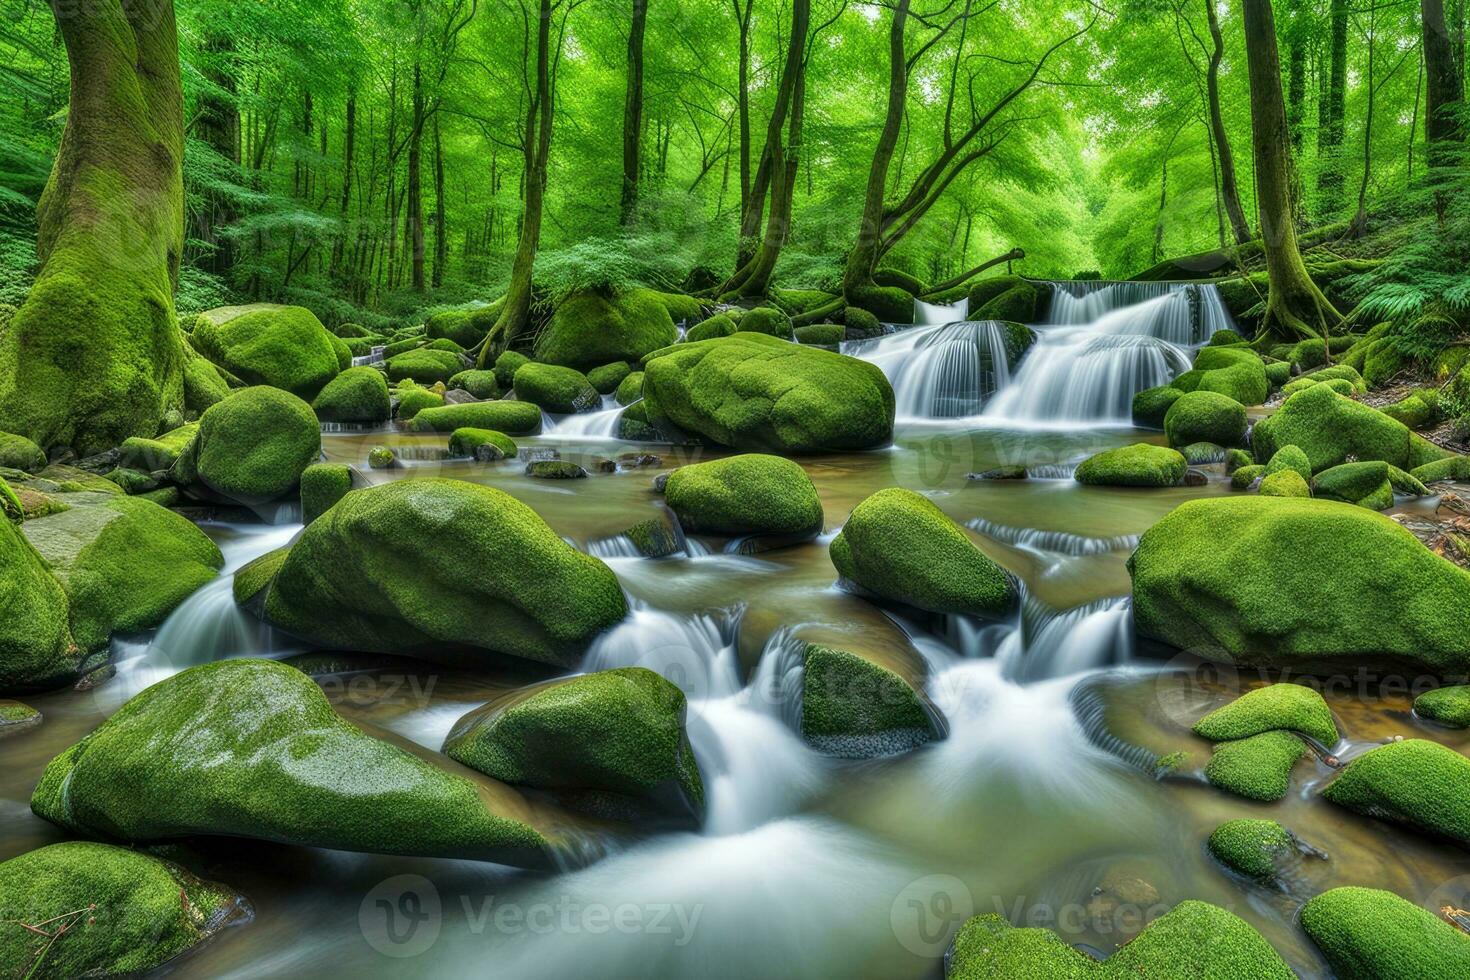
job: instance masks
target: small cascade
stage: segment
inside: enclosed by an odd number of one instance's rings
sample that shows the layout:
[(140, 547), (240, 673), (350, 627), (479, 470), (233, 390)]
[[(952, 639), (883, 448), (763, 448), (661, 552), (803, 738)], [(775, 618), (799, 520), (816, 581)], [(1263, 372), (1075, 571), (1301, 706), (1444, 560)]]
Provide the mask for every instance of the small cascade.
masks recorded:
[(917, 327), (882, 337), (843, 343), (841, 352), (870, 362), (882, 369), (894, 388), (897, 417), (912, 419), (963, 418), (979, 414), (990, 397), (1011, 383), (1006, 327), (996, 321), (959, 321), (933, 326)]
[(1076, 326), (1099, 323), (1110, 314), (1127, 311), (1135, 328), (1128, 332), (1144, 333), (1177, 345), (1196, 345), (1204, 343), (1215, 330), (1233, 328), (1233, 322), (1216, 287), (1208, 284), (1145, 282), (1074, 281), (1052, 283), (1052, 301), (1048, 319), (1051, 324)]
[(382, 363), (385, 359), (384, 355), (386, 348), (385, 346), (373, 346), (367, 355), (353, 357), (351, 362), (353, 366), (364, 366)]
[(618, 404), (613, 395), (603, 395), (602, 407), (597, 411), (552, 418), (544, 427), (543, 434), (555, 437), (570, 437), (611, 440), (618, 438), (619, 422), (625, 407)]
[(734, 695), (742, 689), (736, 647), (736, 636), (743, 609), (707, 614), (679, 615), (653, 608), (634, 599), (629, 617), (595, 640), (584, 661), (583, 669), (590, 672), (620, 667), (641, 666), (659, 673), (682, 690), (690, 701), (717, 699)]
[(965, 523), (967, 527), (995, 540), (1022, 550), (1044, 552), (1071, 557), (1083, 557), (1120, 551), (1133, 551), (1139, 542), (1139, 535), (1121, 535), (1103, 538), (1091, 537), (1064, 532), (1002, 525), (984, 518), (976, 518)]
[(947, 305), (927, 303), (916, 299), (914, 325), (943, 325), (967, 320), (969, 311), (969, 300), (967, 296), (955, 303)]

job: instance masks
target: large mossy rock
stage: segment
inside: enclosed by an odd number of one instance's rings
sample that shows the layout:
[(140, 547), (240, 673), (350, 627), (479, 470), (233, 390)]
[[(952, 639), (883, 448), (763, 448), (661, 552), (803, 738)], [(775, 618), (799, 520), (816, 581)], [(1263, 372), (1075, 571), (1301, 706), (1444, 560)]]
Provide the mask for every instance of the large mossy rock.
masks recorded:
[(1239, 445), (1243, 441), (1247, 427), (1247, 417), (1243, 405), (1229, 396), (1212, 391), (1196, 390), (1185, 394), (1171, 404), (1165, 415), (1164, 427), (1170, 446), (1186, 446), (1200, 441), (1227, 447)]
[(1402, 824), (1430, 835), (1470, 847), (1470, 760), (1454, 750), (1429, 740), (1411, 739), (1377, 747), (1351, 761), (1322, 793), (1326, 799), (1364, 815)]
[(646, 362), (643, 387), (644, 401), (651, 422), (666, 421), (683, 430), (725, 446), (783, 453), (808, 453), (872, 449), (891, 442), (895, 408), (893, 389), (879, 367), (844, 355), (780, 340), (763, 334), (740, 333), (721, 339), (682, 344), (655, 352)]
[(473, 309), (448, 310), (437, 313), (425, 320), (425, 335), (429, 340), (448, 339), (466, 349), (473, 348), (483, 340), (494, 325), (503, 307), (503, 301)]
[(1417, 980), (1461, 980), (1470, 975), (1470, 937), (1433, 913), (1389, 891), (1357, 887), (1337, 887), (1315, 897), (1301, 909), (1300, 924), (1322, 952), (1336, 975), (1343, 980), (1386, 980), (1402, 978)]
[(620, 360), (635, 363), (654, 351), (674, 343), (679, 335), (667, 305), (655, 291), (644, 289), (630, 289), (610, 296), (594, 291), (576, 292), (561, 300), (538, 338), (535, 349), (536, 360), (552, 364), (583, 368), (590, 368)]
[(1320, 693), (1313, 688), (1293, 683), (1276, 683), (1250, 691), (1230, 703), (1208, 714), (1193, 726), (1193, 733), (1215, 742), (1237, 740), (1274, 730), (1296, 731), (1310, 736), (1329, 749), (1337, 743), (1339, 734), (1331, 711)]
[[(484, 859), (513, 864), (543, 864), (547, 840), (525, 822), (525, 809), (499, 814), (489, 808), (492, 790), (367, 734), (338, 716), (314, 681), (294, 668), (271, 660), (235, 659), (195, 666), (142, 691), (90, 734), (50, 761), (30, 802), (36, 814), (75, 834), (139, 843), (199, 835), (234, 836), (361, 852)], [(516, 794), (505, 791), (506, 811), (520, 801)]]
[(215, 543), (186, 518), (140, 497), (113, 496), (74, 506), (64, 512), (25, 522), (23, 532), (63, 587), (69, 599), (71, 635), (78, 647), (87, 652), (103, 649), (113, 633), (134, 632), (159, 625), (184, 599), (216, 577), (224, 559)]
[(1050, 294), (1045, 289), (1020, 276), (1000, 276), (982, 280), (971, 287), (969, 294), (969, 319), (974, 320), (1000, 320), (1021, 323), (1038, 323), (1050, 301)]
[(1087, 458), (1077, 469), (1075, 479), (1084, 485), (1130, 487), (1172, 487), (1180, 484), (1188, 467), (1185, 457), (1175, 449), (1141, 443), (1104, 451)]
[(20, 470), (33, 473), (45, 468), (47, 464), (47, 458), (44, 452), (33, 442), (25, 437), (7, 432), (0, 431), (0, 467)]
[(82, 654), (73, 642), (70, 631), (68, 599), (60, 583), (49, 573), (42, 559), (12, 520), (0, 518), (0, 692), (14, 692), (51, 687), (72, 677), (77, 673)]
[(311, 405), (320, 421), (346, 423), (373, 424), (386, 421), (391, 416), (391, 403), (387, 383), (382, 374), (372, 367), (351, 367), (342, 372), (322, 389)]
[(308, 308), (267, 303), (208, 310), (199, 317), (188, 342), (215, 365), (249, 385), (266, 385), (287, 391), (309, 401), (342, 369), (336, 340)]
[(170, 472), (174, 479), (192, 493), (207, 499), (221, 499), (248, 505), (261, 504), (294, 494), (306, 467), (318, 461), (321, 453), (320, 425), (311, 408), (300, 399), (280, 389), (260, 386), (239, 391), (203, 414), (195, 440), (181, 453)]
[(487, 650), (570, 668), (595, 636), (627, 615), (626, 600), (614, 574), (604, 563), (567, 545), (533, 510), (501, 491), (460, 481), (432, 478), (399, 481), (349, 493), (304, 531), (274, 580), (265, 609), (267, 620), (294, 635), (327, 648), (412, 655), (440, 662), (471, 664), (484, 662)]
[(466, 369), (466, 360), (460, 355), (451, 351), (423, 348), (403, 352), (390, 357), (385, 364), (389, 380), (396, 382), (410, 380), (427, 385), (448, 381)]
[[(4, 922), (0, 924), (0, 970), (31, 978), (139, 976), (150, 972), (210, 938), (222, 928), (249, 918), (250, 908), (242, 896), (217, 883), (203, 881), (173, 863), (123, 848), (99, 843), (72, 841), (43, 847), (0, 863), (0, 895), (4, 895)], [(60, 937), (48, 942), (21, 924), (35, 926)]]
[(851, 652), (804, 643), (801, 708), (799, 729), (805, 741), (821, 752), (842, 758), (875, 758), (900, 754), (944, 737), (945, 730), (938, 717), (908, 679), (871, 659)]
[(1375, 511), (1386, 510), (1394, 504), (1394, 492), (1390, 477), (1390, 464), (1376, 460), (1367, 460), (1334, 466), (1322, 471), (1312, 481), (1313, 494), (1320, 498), (1354, 504)]
[(416, 412), (408, 426), (411, 431), (424, 432), (451, 433), (460, 428), (479, 428), (502, 432), (512, 436), (525, 436), (540, 433), (542, 426), (542, 409), (528, 402), (502, 400), (448, 405), (422, 409)]
[(531, 361), (515, 371), (514, 386), (517, 399), (533, 404), (552, 414), (571, 414), (595, 410), (601, 406), (601, 397), (586, 375), (573, 368)]
[(761, 454), (748, 454), (682, 467), (670, 474), (665, 487), (666, 499), (686, 532), (736, 536), (751, 534), (799, 537), (810, 537), (820, 533), (823, 525), (823, 508), (815, 486), (803, 468), (789, 459)]
[(1250, 350), (1239, 348), (1206, 347), (1199, 351), (1192, 370), (1180, 375), (1171, 382), (1172, 386), (1184, 392), (1204, 391), (1222, 394), (1243, 405), (1260, 405), (1266, 400), (1270, 390), (1264, 363), (1259, 356)]
[(1362, 508), (1330, 501), (1256, 497), (1195, 500), (1179, 507), (1144, 534), (1130, 562), (1136, 625), (1142, 635), (1207, 656), (1223, 656), (1236, 663), (1307, 670), (1355, 665), (1401, 665), (1439, 676), (1470, 672), (1470, 639), (1459, 611), (1470, 606), (1470, 573), (1435, 555), (1399, 524)]
[(1258, 461), (1265, 462), (1284, 446), (1296, 445), (1306, 453), (1314, 473), (1347, 462), (1349, 455), (1357, 460), (1380, 460), (1409, 470), (1419, 465), (1409, 429), (1400, 422), (1373, 408), (1338, 394), (1325, 384), (1315, 384), (1290, 396), (1277, 412), (1257, 423), (1252, 434), (1254, 452)]
[(677, 687), (652, 670), (631, 666), (561, 679), (523, 690), (470, 712), (457, 722), (443, 746), (447, 756), (503, 782), (557, 794), (574, 808), (628, 821), (663, 820), (697, 824), (703, 817), (705, 795), (699, 768), (685, 731), (686, 697)]
[(1016, 588), (1004, 571), (974, 545), (963, 530), (926, 497), (907, 489), (891, 488), (877, 492), (857, 505), (830, 547), (831, 560), (841, 576), (869, 593), (931, 612), (997, 616), (1010, 611), (1017, 598)]

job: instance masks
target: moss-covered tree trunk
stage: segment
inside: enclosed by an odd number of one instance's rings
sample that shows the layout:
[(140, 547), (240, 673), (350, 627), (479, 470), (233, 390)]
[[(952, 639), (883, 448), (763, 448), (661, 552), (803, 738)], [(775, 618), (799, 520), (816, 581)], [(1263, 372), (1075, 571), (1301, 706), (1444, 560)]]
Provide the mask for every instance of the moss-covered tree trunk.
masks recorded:
[(164, 412), (182, 404), (182, 354), (173, 301), (183, 243), (182, 100), (173, 0), (95, 0), (81, 5), (53, 0), (53, 7), (68, 54), (71, 83), (68, 118), (53, 169), (37, 210), (39, 273), (29, 296), (0, 333), (0, 426), (24, 434), (45, 447), (72, 446), (85, 454), (105, 449), (132, 435), (154, 436)]
[(642, 158), (641, 150), (644, 92), (644, 43), (647, 15), (647, 0), (633, 0), (631, 24), (628, 47), (628, 73), (625, 92), (623, 137), (623, 183), (620, 214), (621, 224), (626, 225), (630, 222), (637, 205)]
[(1271, 0), (1244, 0), (1244, 13), (1250, 89), (1257, 196), (1269, 282), (1267, 309), (1261, 333), (1273, 332), (1288, 336), (1317, 336), (1342, 319), (1307, 273), (1298, 245), (1291, 200), (1291, 166), (1289, 160), (1289, 136), (1282, 93), (1280, 64)]
[(1219, 160), (1221, 193), (1236, 243), (1243, 244), (1251, 240), (1252, 236), (1240, 201), (1233, 153), (1222, 115), (1219, 87), (1219, 70), (1224, 52), (1224, 42), (1213, 0), (1205, 0), (1208, 27), (1213, 41), (1206, 76), (1210, 123)]

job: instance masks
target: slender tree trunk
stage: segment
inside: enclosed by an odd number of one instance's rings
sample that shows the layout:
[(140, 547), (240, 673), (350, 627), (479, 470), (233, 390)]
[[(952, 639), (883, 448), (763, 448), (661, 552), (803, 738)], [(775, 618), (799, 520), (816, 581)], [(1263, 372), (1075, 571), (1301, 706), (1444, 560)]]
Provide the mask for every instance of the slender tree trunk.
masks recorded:
[[(204, 66), (203, 75), (213, 88), (202, 91), (199, 97), (197, 131), (202, 141), (236, 168), (240, 163), (240, 119), (233, 66), (229, 64), (235, 50), (233, 39), (225, 35), (210, 32), (203, 41)], [(222, 277), (228, 274), (235, 262), (233, 242), (218, 230), (233, 223), (237, 217), (234, 205), (227, 195), (207, 191), (197, 224), (198, 238), (211, 247), (198, 263), (204, 270)]]
[(445, 268), (448, 256), (445, 197), (445, 174), (439, 116), (436, 111), (433, 121), (434, 152), (435, 196), (434, 229), (435, 235), (435, 250), (432, 286), (437, 289), (443, 285)]
[(641, 156), (644, 90), (644, 41), (647, 13), (647, 0), (633, 0), (631, 25), (628, 48), (628, 74), (625, 94), (623, 140), (623, 182), (620, 219), (623, 226), (629, 224), (637, 205), (642, 161)]
[(341, 225), (334, 246), (329, 274), (335, 278), (342, 267), (347, 233), (347, 223), (353, 185), (355, 162), (356, 124), (356, 95), (354, 90), (347, 98), (345, 110), (345, 127), (342, 190), (340, 201), (339, 218)]
[(751, 193), (752, 180), (750, 163), (751, 157), (750, 110), (749, 87), (750, 37), (750, 23), (754, 0), (747, 0), (743, 9), (738, 0), (733, 0), (739, 30), (738, 38), (737, 95), (740, 145), (739, 149), (741, 204), (741, 214), (745, 212)]
[(68, 54), (71, 87), (65, 126), (50, 177), (36, 210), (40, 270), (26, 299), (0, 331), (0, 417), (5, 429), (28, 437), (46, 449), (69, 446), (86, 455), (114, 446), (130, 436), (155, 436), (165, 411), (182, 407), (182, 350), (173, 304), (184, 238), (182, 97), (174, 10), (171, 0), (93, 0), (85, 5), (54, 0), (53, 11)]
[(1271, 0), (1243, 0), (1249, 74), (1257, 196), (1269, 282), (1267, 309), (1262, 326), (1262, 337), (1272, 332), (1288, 336), (1325, 334), (1328, 327), (1340, 321), (1340, 317), (1309, 276), (1299, 250), (1292, 213), (1290, 165), (1288, 159), (1289, 138), (1282, 95), (1279, 56)]
[(406, 247), (411, 255), (411, 284), (414, 291), (423, 292), (425, 287), (424, 219), (422, 193), (422, 148), (425, 108), (419, 62), (415, 62), (412, 104), (412, 117), (408, 150)]
[(1324, 210), (1331, 211), (1340, 206), (1344, 179), (1341, 151), (1345, 132), (1345, 110), (1349, 13), (1348, 0), (1331, 0), (1330, 13), (1330, 62), (1328, 86), (1325, 104), (1325, 119), (1318, 141), (1319, 160), (1318, 191), (1322, 195)]
[(1350, 230), (1355, 237), (1362, 237), (1367, 231), (1366, 196), (1371, 177), (1372, 157), (1372, 141), (1377, 85), (1375, 78), (1376, 44), (1376, 9), (1370, 9), (1369, 14), (1369, 27), (1367, 35), (1367, 67), (1366, 78), (1367, 100), (1363, 140), (1363, 164), (1355, 215), (1351, 223)]
[(1302, 0), (1290, 0), (1288, 7), (1291, 20), (1288, 29), (1288, 99), (1287, 114), (1293, 152), (1299, 156), (1303, 147), (1306, 80), (1306, 32), (1303, 20)]
[(1152, 255), (1152, 261), (1157, 264), (1162, 253), (1165, 230), (1165, 223), (1164, 219), (1167, 207), (1168, 179), (1168, 153), (1166, 152), (1162, 163), (1159, 205), (1156, 215), (1155, 230)]
[(1450, 145), (1463, 140), (1463, 133), (1456, 113), (1464, 99), (1464, 82), (1456, 65), (1455, 44), (1446, 20), (1442, 0), (1421, 0), (1422, 25), (1426, 80), (1425, 133), (1430, 169), (1447, 166), (1455, 158)]
[(1224, 44), (1215, 7), (1215, 0), (1204, 0), (1209, 28), (1213, 44), (1206, 75), (1206, 83), (1211, 125), (1218, 154), (1220, 170), (1220, 185), (1226, 211), (1237, 243), (1243, 244), (1251, 240), (1251, 232), (1239, 198), (1233, 154), (1221, 111), (1218, 79), (1220, 66), (1224, 52)]

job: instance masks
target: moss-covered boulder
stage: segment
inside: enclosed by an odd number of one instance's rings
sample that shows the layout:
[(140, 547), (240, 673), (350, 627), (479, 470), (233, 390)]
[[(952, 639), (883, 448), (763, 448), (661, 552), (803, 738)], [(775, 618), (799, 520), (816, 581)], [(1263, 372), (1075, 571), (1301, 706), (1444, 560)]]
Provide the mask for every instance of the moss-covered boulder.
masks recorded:
[(1470, 975), (1470, 936), (1427, 910), (1391, 892), (1360, 887), (1337, 887), (1315, 897), (1301, 909), (1300, 924), (1325, 956), (1336, 976), (1344, 980), (1388, 980), (1392, 978), (1413, 978), (1417, 980), (1459, 980)]
[(458, 720), (444, 744), (446, 755), (505, 783), (554, 793), (573, 807), (616, 819), (642, 822), (649, 819), (698, 824), (704, 812), (704, 791), (700, 772), (684, 727), (686, 700), (680, 689), (650, 669), (631, 667), (574, 676), (527, 688), (478, 708)]
[(1211, 834), (1208, 840), (1208, 847), (1212, 855), (1224, 865), (1239, 874), (1262, 882), (1271, 881), (1277, 876), (1278, 870), (1297, 853), (1296, 838), (1276, 821), (1263, 819), (1235, 819), (1220, 825)]
[(666, 500), (687, 532), (735, 536), (753, 534), (798, 538), (816, 536), (823, 527), (823, 508), (815, 486), (801, 466), (785, 458), (761, 454), (747, 454), (682, 467), (670, 474), (665, 489)]
[(464, 390), (475, 398), (481, 400), (497, 398), (502, 393), (494, 370), (471, 369), (459, 372), (448, 380), (447, 387), (452, 390)]
[(175, 481), (195, 495), (247, 504), (260, 504), (294, 494), (305, 467), (318, 461), (321, 452), (320, 425), (311, 407), (297, 397), (276, 388), (261, 386), (242, 390), (208, 410), (200, 420), (197, 436), (170, 470)]
[(615, 395), (615, 401), (622, 406), (630, 405), (643, 397), (642, 391), (644, 375), (642, 371), (636, 371), (627, 375), (618, 385)]
[(807, 453), (877, 448), (891, 442), (895, 407), (893, 391), (886, 377), (876, 366), (844, 355), (791, 343), (762, 334), (741, 333), (722, 339), (677, 345), (657, 352), (646, 361), (643, 389), (646, 409), (651, 422), (667, 421), (678, 428), (728, 447), (785, 453)]
[(601, 397), (584, 374), (572, 368), (532, 361), (516, 371), (514, 382), (516, 396), (519, 400), (533, 404), (553, 414), (570, 414), (594, 410), (601, 406)]
[(570, 668), (594, 637), (626, 616), (626, 602), (616, 578), (606, 565), (566, 544), (533, 510), (501, 491), (461, 481), (431, 478), (399, 481), (350, 493), (300, 535), (271, 589), (265, 613), (272, 624), (320, 646), (344, 650), (405, 654), (452, 664), (484, 663), (487, 650)]
[(1310, 461), (1305, 452), (1295, 445), (1287, 445), (1276, 451), (1266, 464), (1264, 475), (1269, 476), (1288, 470), (1293, 471), (1301, 476), (1305, 480), (1311, 481), (1313, 473)]
[(181, 346), (183, 354), (183, 384), (184, 406), (188, 411), (198, 414), (227, 397), (232, 383), (219, 368), (185, 342)]
[(801, 326), (794, 329), (794, 336), (797, 341), (804, 344), (836, 348), (846, 339), (846, 327), (840, 324), (826, 323)]
[(1394, 493), (1389, 474), (1389, 465), (1381, 461), (1368, 460), (1334, 466), (1320, 472), (1312, 482), (1313, 494), (1320, 498), (1353, 504), (1377, 511), (1388, 509), (1394, 502)]
[(338, 341), (311, 311), (303, 307), (266, 304), (222, 308), (202, 313), (188, 342), (215, 365), (249, 385), (263, 385), (282, 389), (309, 401), (342, 369), (337, 348)]
[(862, 308), (884, 323), (899, 324), (909, 324), (913, 322), (916, 308), (914, 295), (901, 287), (872, 284), (846, 288), (845, 298), (850, 307)]
[(407, 422), (413, 419), (424, 409), (443, 407), (445, 403), (444, 396), (430, 389), (414, 387), (406, 389), (400, 389), (394, 414), (400, 421)]
[(759, 333), (790, 340), (794, 334), (790, 317), (776, 307), (767, 306), (754, 308), (745, 312), (740, 318), (739, 329), (744, 332)]
[(1268, 383), (1273, 390), (1281, 388), (1288, 383), (1292, 375), (1292, 364), (1286, 361), (1274, 361), (1265, 364), (1264, 368)]
[(628, 289), (609, 296), (591, 290), (572, 293), (559, 303), (537, 340), (535, 351), (536, 360), (551, 364), (587, 368), (621, 360), (635, 363), (652, 352), (674, 343), (678, 336), (677, 329), (666, 305), (654, 291), (645, 289)]
[(1170, 446), (1182, 446), (1201, 441), (1210, 442), (1223, 446), (1235, 446), (1242, 443), (1247, 427), (1247, 420), (1244, 406), (1229, 396), (1211, 391), (1200, 390), (1186, 393), (1171, 405), (1164, 418), (1164, 427)]
[(125, 441), (120, 448), (119, 465), (128, 468), (149, 473), (170, 468), (181, 454), (196, 437), (199, 427), (196, 422), (179, 427), (152, 439), (134, 437)]
[(937, 717), (907, 679), (868, 658), (849, 652), (811, 644), (804, 644), (800, 731), (806, 742), (825, 754), (846, 758), (874, 758), (900, 754), (944, 737), (944, 730)]
[(311, 404), (319, 420), (330, 422), (373, 424), (386, 421), (391, 413), (391, 403), (387, 384), (382, 374), (372, 367), (349, 367), (326, 385)]
[(1414, 712), (1419, 716), (1451, 728), (1470, 728), (1470, 686), (1462, 685), (1455, 685), (1439, 688), (1422, 694), (1414, 701)]
[(421, 384), (430, 385), (440, 382), (445, 382), (466, 369), (466, 360), (460, 355), (450, 351), (421, 348), (400, 353), (389, 358), (385, 365), (389, 380), (395, 382), (411, 380)]
[(23, 436), (0, 431), (0, 467), (22, 470), (28, 472), (37, 472), (47, 465), (46, 455), (35, 443)]
[(1265, 464), (1252, 464), (1237, 468), (1231, 474), (1231, 483), (1232, 489), (1240, 491), (1249, 489), (1259, 480), (1263, 480), (1266, 468)]
[(504, 304), (497, 303), (470, 309), (448, 310), (437, 313), (425, 320), (425, 337), (430, 340), (447, 339), (466, 349), (475, 347), (484, 339), (494, 325)]
[(542, 411), (537, 405), (519, 401), (490, 401), (421, 409), (414, 417), (409, 425), (410, 431), (450, 433), (460, 428), (481, 428), (504, 432), (513, 436), (535, 435), (542, 430)]
[(1261, 495), (1271, 497), (1294, 497), (1303, 498), (1312, 496), (1310, 485), (1299, 473), (1293, 470), (1285, 470), (1262, 476), (1258, 491)]
[(1406, 426), (1373, 408), (1338, 394), (1325, 385), (1317, 384), (1295, 393), (1272, 415), (1256, 424), (1252, 437), (1257, 461), (1267, 461), (1286, 445), (1296, 445), (1305, 452), (1315, 473), (1347, 461), (1349, 455), (1360, 460), (1381, 460), (1406, 469), (1412, 468), (1410, 431)]
[(300, 480), (300, 493), (304, 524), (309, 524), (328, 510), (354, 487), (354, 470), (346, 464), (320, 463), (307, 467)]
[(1250, 453), (1242, 449), (1236, 448), (1226, 449), (1225, 461), (1226, 473), (1231, 475), (1243, 467), (1254, 465), (1254, 460)]
[(1075, 478), (1079, 483), (1096, 486), (1144, 487), (1172, 487), (1180, 484), (1188, 467), (1185, 457), (1174, 449), (1143, 443), (1104, 451), (1088, 458), (1076, 469)]
[(216, 577), (224, 562), (219, 548), (189, 520), (148, 500), (135, 497), (115, 496), (72, 507), (64, 512), (25, 522), (23, 532), (66, 592), (69, 602), (71, 635), (77, 646), (86, 651), (103, 650), (114, 632), (134, 632), (157, 626), (193, 592)]
[(1001, 320), (1022, 323), (1039, 323), (1050, 298), (1049, 292), (1020, 276), (999, 276), (979, 281), (971, 287), (969, 295), (970, 320)]
[(518, 453), (518, 446), (508, 435), (492, 430), (466, 427), (455, 430), (451, 435), (449, 441), (449, 451), (451, 456), (460, 457), (469, 457), (484, 462), (516, 457)]
[(1451, 455), (1442, 459), (1420, 465), (1411, 471), (1412, 476), (1425, 484), (1441, 482), (1461, 482), (1470, 481), (1470, 457), (1458, 455)]
[(150, 972), (204, 942), (226, 926), (248, 920), (251, 910), (244, 898), (221, 884), (200, 880), (178, 865), (124, 848), (98, 843), (74, 841), (46, 846), (0, 863), (0, 895), (4, 895), (5, 922), (0, 923), (0, 965), (11, 975), (38, 978), (139, 976)]
[(1269, 731), (1243, 739), (1218, 744), (1204, 772), (1208, 781), (1218, 788), (1252, 800), (1271, 802), (1282, 799), (1289, 789), (1291, 769), (1309, 752), (1307, 745), (1296, 735), (1283, 731)]
[(729, 336), (739, 331), (735, 317), (729, 314), (721, 313), (710, 317), (696, 324), (688, 329), (685, 336), (685, 341), (696, 342)]
[(612, 395), (632, 372), (632, 366), (627, 361), (618, 361), (602, 365), (587, 372), (587, 378), (589, 382), (600, 395)]
[(1206, 347), (1199, 351), (1192, 370), (1177, 377), (1171, 384), (1183, 392), (1205, 391), (1219, 393), (1243, 405), (1260, 405), (1266, 400), (1270, 389), (1266, 376), (1264, 362), (1252, 351), (1240, 348)]
[(1421, 832), (1470, 847), (1470, 760), (1454, 750), (1427, 740), (1411, 739), (1382, 745), (1354, 759), (1323, 792), (1323, 797), (1357, 813), (1406, 825)]
[(1208, 714), (1193, 726), (1194, 733), (1212, 741), (1231, 741), (1274, 730), (1296, 731), (1309, 736), (1330, 749), (1337, 743), (1339, 736), (1332, 713), (1321, 694), (1313, 688), (1293, 683), (1276, 683), (1250, 691), (1230, 703)]
[[(75, 834), (140, 843), (197, 835), (238, 836), (350, 851), (482, 859), (531, 866), (545, 863), (546, 838), (526, 823), (527, 809), (514, 792), (478, 784), (364, 732), (338, 716), (321, 690), (306, 674), (274, 661), (235, 658), (190, 668), (137, 694), (97, 729), (50, 761), (31, 800), (34, 813)], [(504, 813), (492, 812), (491, 803), (503, 803)]]
[(498, 355), (493, 364), (493, 369), (497, 383), (502, 391), (508, 391), (513, 385), (514, 374), (521, 366), (529, 362), (530, 358), (518, 351), (507, 350)]
[(1169, 409), (1183, 396), (1183, 392), (1171, 386), (1160, 386), (1142, 391), (1135, 395), (1132, 404), (1132, 416), (1136, 426), (1162, 429)]
[(42, 559), (12, 520), (0, 520), (0, 693), (53, 687), (75, 675), (82, 657), (70, 634), (68, 599), (60, 584), (48, 571)]
[(1385, 414), (1403, 423), (1411, 429), (1421, 430), (1437, 424), (1445, 417), (1440, 402), (1438, 388), (1420, 388), (1397, 402), (1383, 406), (1380, 410)]
[(927, 498), (910, 490), (891, 488), (873, 494), (853, 509), (846, 525), (830, 544), (830, 558), (842, 578), (877, 596), (933, 612), (996, 616), (1008, 612), (1017, 600), (1016, 588), (1004, 571), (974, 545), (961, 528)]
[(1428, 550), (1402, 526), (1372, 511), (1331, 501), (1233, 496), (1184, 503), (1144, 534), (1130, 562), (1136, 624), (1141, 634), (1183, 649), (1216, 650), (1238, 663), (1312, 670), (1354, 665), (1398, 665), (1440, 676), (1470, 672), (1470, 640), (1456, 611), (1470, 606), (1470, 574)]
[(1212, 465), (1226, 462), (1229, 450), (1210, 442), (1198, 442), (1181, 447), (1177, 450), (1189, 466), (1201, 466)]

